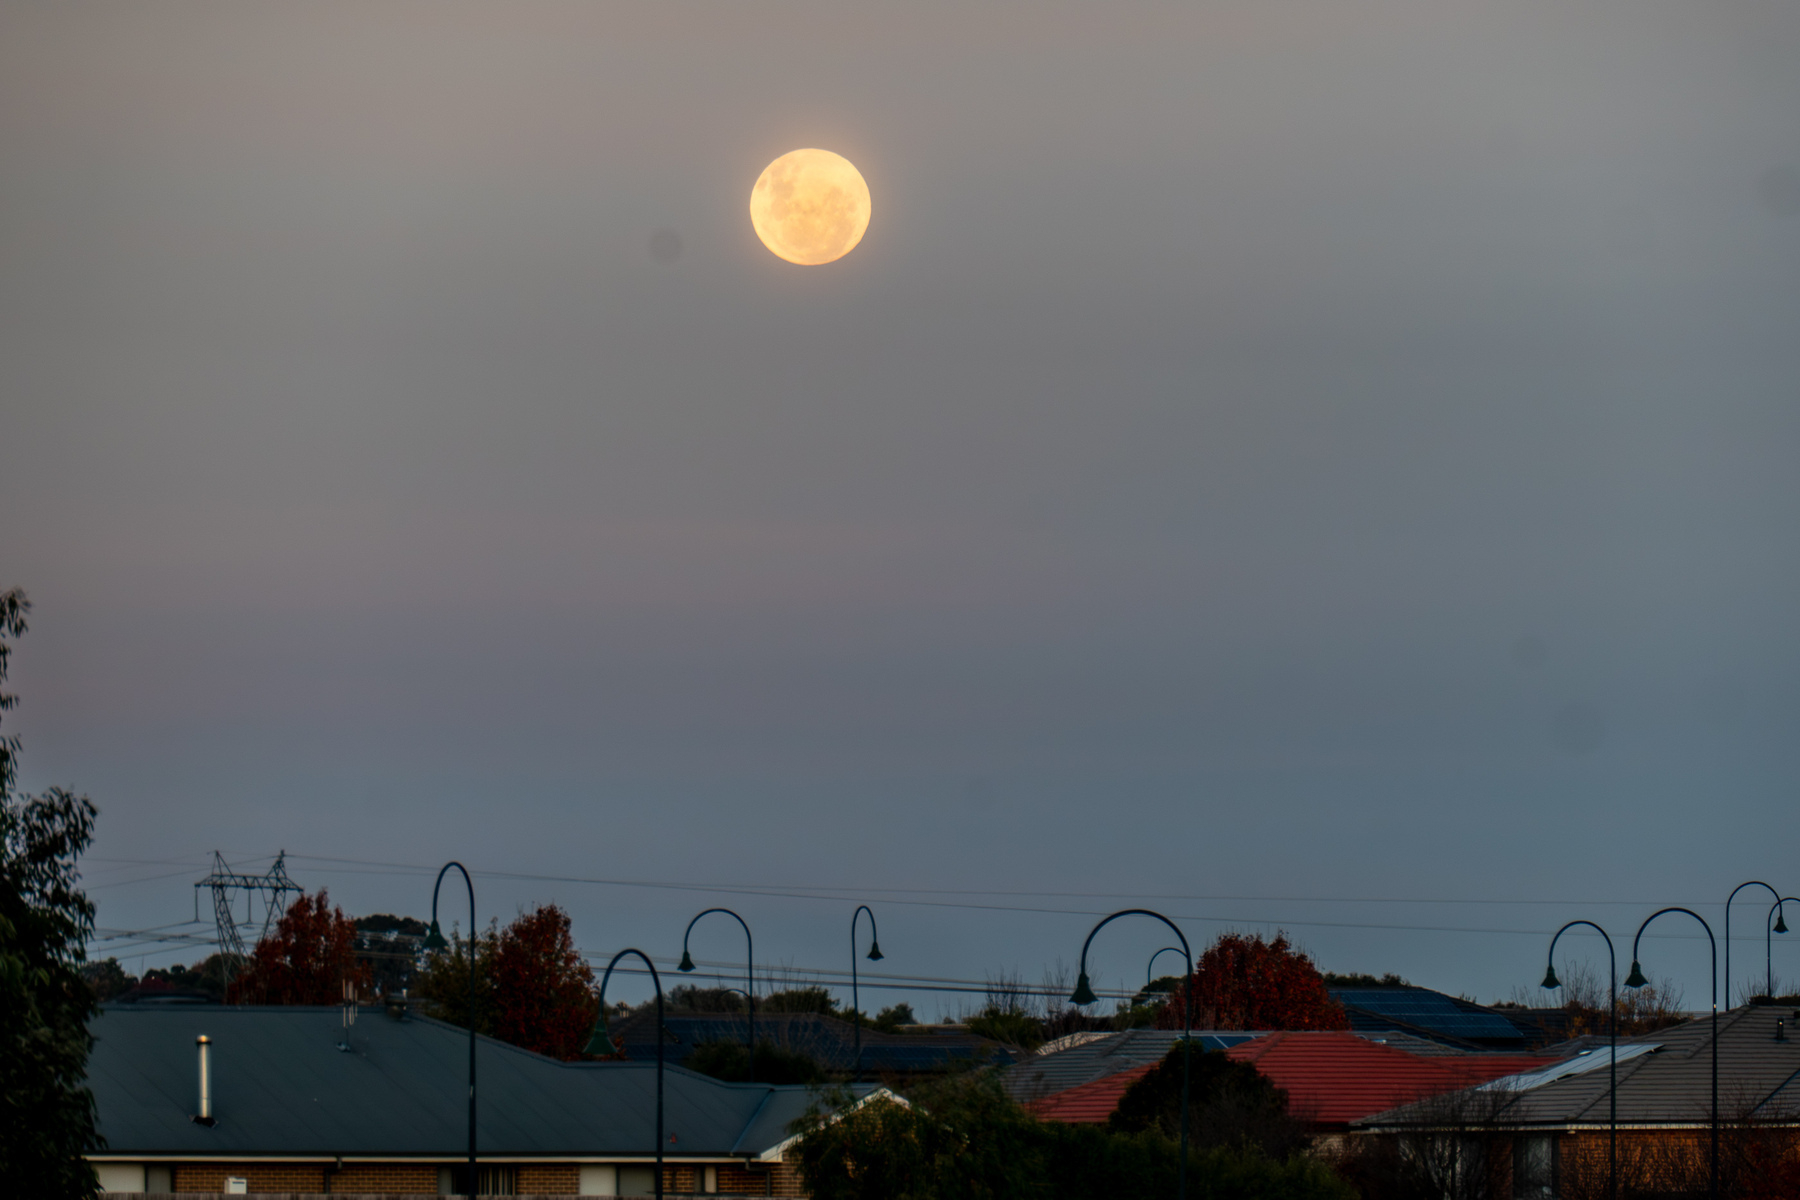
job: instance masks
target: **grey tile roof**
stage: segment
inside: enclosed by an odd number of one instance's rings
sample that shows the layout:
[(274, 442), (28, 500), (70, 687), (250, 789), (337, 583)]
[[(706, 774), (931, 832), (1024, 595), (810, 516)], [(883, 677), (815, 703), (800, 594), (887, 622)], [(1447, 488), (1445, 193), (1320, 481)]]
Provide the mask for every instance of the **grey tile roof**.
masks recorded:
[[(426, 1018), (393, 1019), (375, 1010), (363, 1010), (352, 1032), (352, 1051), (341, 1052), (339, 1008), (109, 1006), (91, 1025), (96, 1038), (88, 1072), (109, 1154), (174, 1155), (328, 1155), (456, 1158), (466, 1149), (468, 1039), (465, 1030)], [(655, 1063), (563, 1063), (485, 1038), (478, 1038), (478, 1151), (495, 1157), (632, 1156), (654, 1153)], [(665, 1075), (665, 1152), (671, 1156), (756, 1155), (781, 1141), (813, 1098), (807, 1088), (725, 1083), (670, 1065)], [(197, 1071), (195, 1040), (201, 1033), (210, 1037), (216, 1127), (194, 1124)]]
[[(1002, 1086), (1014, 1098), (1023, 1102), (1039, 1099), (1128, 1069), (1161, 1061), (1182, 1035), (1181, 1031), (1139, 1029), (1104, 1035), (1068, 1048), (1036, 1055), (1006, 1069), (1001, 1075)], [(1264, 1035), (1257, 1032), (1230, 1031), (1195, 1031), (1194, 1036), (1205, 1048), (1220, 1050)]]
[[(1709, 1122), (1711, 1085), (1711, 1017), (1705, 1017), (1637, 1038), (1621, 1039), (1621, 1060), (1618, 1066), (1618, 1119), (1622, 1125), (1666, 1125), (1699, 1124)], [(1753, 1111), (1764, 1117), (1800, 1118), (1800, 1041), (1795, 1040), (1796, 1013), (1789, 1007), (1743, 1007), (1719, 1016), (1719, 1103), (1721, 1119), (1728, 1120)], [(1603, 1067), (1516, 1092), (1498, 1119), (1504, 1122), (1549, 1127), (1606, 1125), (1608, 1118), (1609, 1072)], [(1430, 1119), (1431, 1105), (1400, 1108), (1365, 1119), (1363, 1125), (1402, 1125)], [(1657, 1049), (1628, 1060), (1624, 1056), (1627, 1045), (1654, 1044)], [(1784, 1021), (1789, 1040), (1775, 1041), (1777, 1021)]]

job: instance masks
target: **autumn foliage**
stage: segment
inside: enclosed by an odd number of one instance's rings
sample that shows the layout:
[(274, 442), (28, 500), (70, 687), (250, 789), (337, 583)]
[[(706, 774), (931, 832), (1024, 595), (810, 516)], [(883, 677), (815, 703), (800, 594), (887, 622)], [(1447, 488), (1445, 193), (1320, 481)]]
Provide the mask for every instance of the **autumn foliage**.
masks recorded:
[(1224, 934), (1201, 957), (1187, 986), (1175, 989), (1156, 1013), (1156, 1027), (1182, 1029), (1187, 987), (1193, 992), (1192, 1024), (1195, 1029), (1293, 1030), (1341, 1030), (1350, 1028), (1345, 1011), (1329, 996), (1323, 978), (1308, 955), (1292, 947), (1283, 932), (1268, 942), (1259, 935)]
[(280, 919), (274, 933), (257, 944), (247, 968), (232, 981), (227, 997), (231, 1003), (279, 1005), (325, 1005), (342, 1003), (344, 981), (349, 980), (359, 988), (367, 985), (367, 969), (356, 962), (354, 946), (355, 927), (341, 910), (330, 906), (325, 889), (313, 897), (301, 895)]
[(570, 917), (557, 905), (542, 905), (520, 916), (501, 933), (492, 957), (494, 1034), (510, 1044), (567, 1061), (579, 1058), (595, 1020), (598, 1006), (593, 972), (573, 945)]

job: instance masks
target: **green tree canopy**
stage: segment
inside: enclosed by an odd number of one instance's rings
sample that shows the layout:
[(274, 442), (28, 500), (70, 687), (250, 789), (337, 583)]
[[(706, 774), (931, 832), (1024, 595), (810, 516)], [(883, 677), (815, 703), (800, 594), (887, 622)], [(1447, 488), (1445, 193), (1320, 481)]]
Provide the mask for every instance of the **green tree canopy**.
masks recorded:
[[(0, 736), (0, 1173), (11, 1195), (53, 1198), (87, 1196), (97, 1190), (96, 1176), (83, 1154), (104, 1145), (96, 1130), (93, 1098), (83, 1082), (92, 1039), (86, 1024), (98, 1005), (81, 972), (85, 941), (93, 932), (94, 908), (78, 886), (77, 858), (90, 845), (97, 811), (87, 798), (56, 787), (37, 797), (15, 793), (18, 739)], [(0, 683), (5, 681), (11, 640), (26, 632), (29, 601), (15, 588), (0, 594)], [(17, 698), (0, 691), (0, 713), (15, 706)]]

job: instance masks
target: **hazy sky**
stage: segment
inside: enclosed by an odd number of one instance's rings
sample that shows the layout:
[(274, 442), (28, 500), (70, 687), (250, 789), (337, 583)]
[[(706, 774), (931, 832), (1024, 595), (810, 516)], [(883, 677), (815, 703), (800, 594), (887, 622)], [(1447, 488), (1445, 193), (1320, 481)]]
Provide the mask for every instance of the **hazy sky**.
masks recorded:
[[(184, 922), (210, 851), (250, 865), (286, 848), (297, 878), (355, 911), (427, 911), (431, 868), (454, 855), (482, 874), (481, 919), (555, 899), (592, 952), (633, 945), (673, 958), (686, 917), (711, 902), (744, 912), (766, 963), (842, 970), (854, 902), (874, 904), (890, 972), (966, 979), (1072, 961), (1097, 912), (1150, 902), (1203, 943), (1223, 928), (1288, 929), (1330, 969), (1386, 972), (1489, 1000), (1539, 978), (1548, 932), (1582, 916), (1626, 939), (1655, 904), (1717, 905), (1748, 877), (1794, 891), (1800, 736), (1800, 9), (1789, 0), (1259, 0), (1166, 4), (268, 4), (163, 2), (0, 7), (0, 586), (26, 586), (37, 608), (14, 664), (25, 784), (86, 790), (103, 809), (90, 875), (107, 929)], [(861, 246), (833, 266), (795, 268), (763, 249), (747, 222), (749, 186), (770, 159), (804, 145), (843, 153), (869, 180), (875, 215)], [(1644, 964), (1706, 1004), (1704, 940), (1661, 922)], [(1166, 934), (1115, 928), (1096, 944), (1096, 985), (1131, 983)], [(1765, 900), (1744, 894), (1733, 969), (1760, 968)], [(738, 957), (730, 924), (701, 926), (700, 957)], [(144, 962), (193, 961), (193, 948), (138, 948)], [(572, 880), (728, 886), (724, 894)]]

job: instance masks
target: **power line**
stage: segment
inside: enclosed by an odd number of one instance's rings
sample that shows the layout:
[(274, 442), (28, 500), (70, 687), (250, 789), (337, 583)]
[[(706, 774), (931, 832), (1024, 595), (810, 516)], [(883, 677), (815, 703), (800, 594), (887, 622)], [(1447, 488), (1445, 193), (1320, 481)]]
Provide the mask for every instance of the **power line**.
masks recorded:
[[(862, 896), (842, 894), (843, 889), (812, 889), (801, 891), (770, 886), (739, 886), (585, 877), (521, 872), (476, 870), (474, 875), (490, 879), (679, 891), (817, 901), (854, 902)], [(1550, 930), (1383, 922), (1357, 922), (1171, 913), (1171, 919), (1236, 926), (1332, 928), (1408, 932), (1433, 932), (1544, 937)], [(889, 898), (887, 904), (964, 910), (1092, 917), (1105, 915), (1105, 909), (1066, 908)], [(429, 874), (436, 869), (410, 864), (303, 855), (293, 855), (299, 860), (353, 864), (358, 870), (319, 868), (330, 873), (405, 874)], [(1111, 899), (1163, 900), (1158, 894), (1105, 893)], [(1655, 935), (1685, 940), (1696, 938), (1696, 934)], [(1580, 902), (1567, 902), (1571, 908)]]

